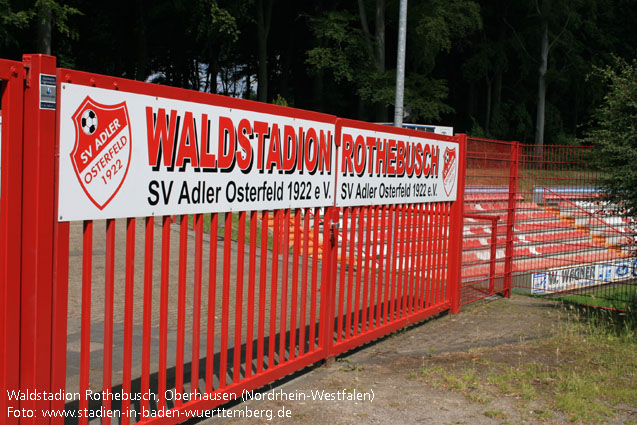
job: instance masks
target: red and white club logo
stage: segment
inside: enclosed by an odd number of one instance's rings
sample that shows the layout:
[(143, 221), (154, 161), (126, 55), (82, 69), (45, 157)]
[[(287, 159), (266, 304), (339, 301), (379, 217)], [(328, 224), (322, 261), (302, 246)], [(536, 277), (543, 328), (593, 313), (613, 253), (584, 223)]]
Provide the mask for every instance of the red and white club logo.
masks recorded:
[(131, 138), (130, 121), (125, 101), (115, 105), (104, 105), (96, 102), (87, 96), (72, 117), (75, 127), (76, 138), (74, 148), (70, 155), (77, 178), (89, 199), (101, 210), (114, 198), (126, 178), (131, 158)]
[(456, 148), (450, 148), (446, 147), (443, 157), (444, 163), (442, 172), (443, 180), (443, 184), (446, 195), (449, 196), (452, 192), (455, 184), (457, 171)]

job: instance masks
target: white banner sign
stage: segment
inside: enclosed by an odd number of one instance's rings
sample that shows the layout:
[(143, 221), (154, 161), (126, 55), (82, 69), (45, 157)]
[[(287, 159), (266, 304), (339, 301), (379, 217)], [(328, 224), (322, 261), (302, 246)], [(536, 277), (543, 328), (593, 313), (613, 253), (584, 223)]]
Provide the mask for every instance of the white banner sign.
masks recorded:
[(626, 280), (637, 278), (637, 259), (627, 259), (608, 263), (586, 264), (565, 268), (555, 269), (544, 272), (532, 274), (532, 294), (545, 294), (559, 292)]
[(281, 115), (272, 107), (273, 113), (269, 113), (103, 89), (64, 83), (60, 91), (59, 209), (57, 218), (62, 221), (245, 210), (327, 206), (333, 204), (336, 156), (334, 120), (326, 115), (324, 121)]
[(390, 126), (385, 132), (378, 126), (362, 129), (346, 122), (340, 127), (341, 141), (337, 178), (336, 206), (352, 206), (455, 201), (457, 192), (459, 153), (458, 143), (433, 139), (425, 136), (408, 135), (403, 132), (392, 133)]

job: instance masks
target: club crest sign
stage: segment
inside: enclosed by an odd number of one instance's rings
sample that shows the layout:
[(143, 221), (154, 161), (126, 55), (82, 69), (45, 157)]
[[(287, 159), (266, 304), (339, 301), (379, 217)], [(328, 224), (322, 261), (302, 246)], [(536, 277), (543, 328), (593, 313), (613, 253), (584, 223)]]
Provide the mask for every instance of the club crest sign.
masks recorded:
[(101, 210), (113, 199), (121, 187), (126, 177), (131, 159), (131, 132), (129, 115), (125, 102), (113, 105), (104, 105), (97, 102), (87, 96), (72, 116), (75, 129), (75, 144), (70, 155), (72, 164), (77, 178), (85, 193), (95, 206)]
[(443, 186), (446, 193), (449, 197), (452, 192), (456, 181), (457, 167), (456, 148), (450, 148), (446, 147), (444, 152), (443, 159), (443, 168), (442, 172), (443, 180)]

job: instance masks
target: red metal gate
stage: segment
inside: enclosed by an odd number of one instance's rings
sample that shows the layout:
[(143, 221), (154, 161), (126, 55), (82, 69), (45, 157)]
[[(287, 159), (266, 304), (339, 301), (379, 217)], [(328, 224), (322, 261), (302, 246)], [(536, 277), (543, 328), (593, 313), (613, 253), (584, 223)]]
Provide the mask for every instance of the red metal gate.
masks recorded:
[[(320, 120), (336, 120), (329, 116), (58, 68), (53, 57), (29, 54), (22, 62), (0, 61), (2, 85), (2, 185), (0, 210), (1, 354), (2, 408), (25, 409), (19, 414), (8, 415), (7, 423), (64, 423), (64, 415), (88, 424), (87, 412), (118, 410), (122, 423), (178, 423), (297, 370), (445, 310), (458, 312), (464, 182), (464, 137), (440, 139), (458, 142), (458, 198), (451, 202), (344, 207), (298, 208), (173, 216), (74, 221), (57, 220), (59, 136), (55, 109), (42, 108), (41, 75), (56, 77), (58, 92), (64, 83), (209, 103)], [(62, 398), (10, 400), (5, 390), (66, 395)], [(86, 391), (138, 395), (140, 399), (92, 398)]]

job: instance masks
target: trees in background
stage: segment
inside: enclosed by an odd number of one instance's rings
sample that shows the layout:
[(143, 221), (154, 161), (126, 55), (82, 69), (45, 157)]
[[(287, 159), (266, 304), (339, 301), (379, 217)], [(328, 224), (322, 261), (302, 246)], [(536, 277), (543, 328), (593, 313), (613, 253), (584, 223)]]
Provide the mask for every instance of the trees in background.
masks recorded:
[(603, 82), (608, 85), (608, 91), (599, 107), (594, 114), (594, 125), (586, 133), (587, 141), (599, 148), (596, 152), (595, 159), (602, 172), (601, 182), (605, 192), (613, 202), (625, 208), (625, 212), (634, 217), (637, 213), (637, 60), (633, 59), (630, 63), (617, 57), (613, 65), (595, 69), (595, 76), (600, 77)]
[[(318, 0), (310, 3), (287, 0), (174, 0), (169, 2), (144, 0), (100, 2), (84, 0), (0, 0), (0, 57), (19, 59), (22, 53), (51, 50), (61, 66), (240, 97), (277, 103), (371, 121), (387, 121), (393, 108), (398, 8), (398, 0)], [(637, 16), (635, 0), (423, 0), (409, 4), (408, 23), (405, 104), (409, 121), (454, 126), (456, 130), (471, 134), (539, 144), (572, 143), (589, 124), (592, 113), (602, 100), (604, 88), (600, 80), (585, 80), (595, 66), (603, 67), (611, 62), (612, 55), (631, 59), (637, 56), (637, 32), (633, 29)]]

